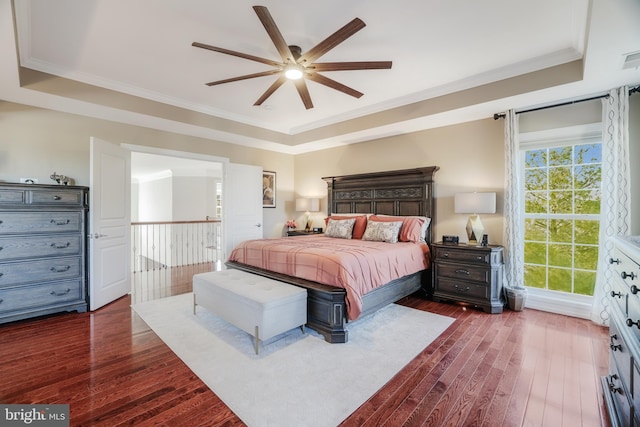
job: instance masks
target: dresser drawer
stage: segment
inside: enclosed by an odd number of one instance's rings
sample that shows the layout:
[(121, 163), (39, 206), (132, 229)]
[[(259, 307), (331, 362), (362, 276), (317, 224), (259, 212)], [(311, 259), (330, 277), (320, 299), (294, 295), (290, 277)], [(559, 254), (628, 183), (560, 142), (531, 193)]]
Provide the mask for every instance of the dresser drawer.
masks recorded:
[(627, 397), (628, 390), (625, 390), (624, 386), (621, 381), (621, 373), (618, 371), (614, 361), (610, 359), (610, 374), (605, 377), (606, 382), (603, 386), (605, 389), (605, 393), (609, 393), (614, 405), (614, 414), (612, 414), (617, 420), (619, 426), (630, 426), (632, 418), (631, 409), (631, 404)]
[(83, 212), (20, 212), (12, 211), (10, 212), (0, 212), (0, 234), (42, 233), (81, 231), (81, 227), (83, 216)]
[(610, 336), (610, 356), (611, 360), (610, 365), (610, 373), (624, 373), (620, 376), (620, 380), (624, 385), (626, 390), (631, 390), (631, 378), (630, 374), (631, 366), (631, 351), (618, 327), (624, 328), (627, 326), (622, 325), (618, 326), (618, 320), (614, 320), (611, 318), (609, 334)]
[(490, 298), (490, 288), (487, 286), (456, 280), (444, 279), (440, 278), (437, 282), (435, 290), (436, 293), (440, 294), (444, 293), (460, 297), (478, 299), (485, 299)]
[(616, 275), (626, 283), (627, 287), (631, 288), (631, 286), (635, 285), (640, 289), (640, 266), (622, 251), (616, 248), (614, 251), (614, 257), (609, 260), (614, 271), (614, 275)]
[(480, 251), (476, 251), (469, 249), (456, 249), (455, 246), (449, 248), (437, 247), (435, 248), (434, 260), (443, 261), (449, 260), (457, 262), (484, 265), (491, 265), (491, 253)]
[(435, 273), (438, 278), (449, 278), (464, 281), (470, 281), (479, 282), (485, 285), (489, 285), (491, 280), (491, 270), (487, 268), (483, 268), (475, 266), (469, 267), (459, 264), (450, 264), (442, 262), (435, 265)]
[[(633, 395), (633, 405), (635, 409), (636, 416), (640, 418), (640, 368), (638, 365), (640, 361), (635, 360), (632, 367), (632, 371), (634, 388), (632, 393)], [(635, 425), (640, 425), (636, 423)]]
[(79, 277), (82, 273), (82, 256), (70, 257), (46, 258), (26, 261), (6, 262), (0, 264), (0, 288), (10, 286), (35, 282), (51, 281)]
[(626, 316), (627, 312), (627, 301), (628, 301), (630, 292), (629, 289), (623, 281), (615, 278), (610, 282), (612, 290), (611, 289), (609, 296), (611, 301), (614, 306), (618, 308), (619, 312)]
[(33, 190), (29, 191), (29, 200), (31, 204), (64, 205), (84, 205), (84, 192), (81, 190), (71, 190), (67, 188), (59, 190), (50, 189), (46, 190)]
[(22, 204), (26, 202), (25, 197), (25, 191), (18, 189), (0, 189), (0, 204)]
[(78, 233), (70, 235), (34, 236), (4, 237), (0, 239), (0, 261), (15, 260), (25, 258), (36, 258), (50, 256), (81, 255), (82, 247), (82, 236)]
[(67, 304), (73, 301), (80, 301), (84, 299), (83, 284), (81, 279), (76, 279), (57, 282), (0, 289), (0, 316), (9, 312), (46, 307), (50, 307), (60, 304)]

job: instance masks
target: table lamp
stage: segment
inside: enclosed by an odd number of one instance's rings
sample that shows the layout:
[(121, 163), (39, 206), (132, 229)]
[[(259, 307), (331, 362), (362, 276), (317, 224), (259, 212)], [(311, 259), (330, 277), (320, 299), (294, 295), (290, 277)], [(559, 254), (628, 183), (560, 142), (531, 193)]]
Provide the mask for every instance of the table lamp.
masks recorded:
[(465, 193), (456, 193), (454, 200), (454, 209), (455, 213), (470, 214), (466, 227), (469, 245), (478, 245), (478, 241), (481, 241), (484, 231), (484, 227), (478, 214), (485, 213), (495, 213), (496, 209), (496, 192), (467, 192)]
[(296, 207), (296, 211), (301, 212), (305, 212), (305, 231), (309, 232), (311, 230), (310, 211), (318, 212), (319, 208), (319, 198), (298, 198), (295, 203)]

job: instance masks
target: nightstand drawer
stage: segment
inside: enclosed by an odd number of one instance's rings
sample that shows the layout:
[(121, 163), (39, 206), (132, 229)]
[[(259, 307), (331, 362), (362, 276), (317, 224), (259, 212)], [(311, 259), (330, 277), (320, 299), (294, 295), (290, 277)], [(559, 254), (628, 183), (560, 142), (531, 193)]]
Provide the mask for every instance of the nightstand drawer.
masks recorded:
[(445, 278), (449, 278), (464, 281), (470, 281), (479, 282), (485, 285), (489, 285), (491, 280), (491, 270), (474, 266), (475, 267), (470, 267), (460, 264), (439, 263), (435, 265), (435, 274), (438, 279)]
[(435, 291), (439, 293), (446, 293), (452, 295), (485, 300), (490, 297), (490, 288), (482, 285), (455, 280), (445, 279), (439, 279)]
[(449, 248), (437, 247), (435, 250), (434, 259), (441, 261), (445, 261), (449, 260), (451, 261), (475, 264), (490, 265), (491, 263), (491, 252), (476, 251), (472, 249), (464, 248), (466, 249), (459, 249), (455, 247)]
[(480, 246), (461, 244), (455, 245), (444, 244), (439, 242), (432, 244), (433, 297), (434, 301), (455, 301), (468, 303), (481, 308), (488, 313), (502, 313), (504, 305), (502, 284), (503, 268), (503, 247), (496, 245)]

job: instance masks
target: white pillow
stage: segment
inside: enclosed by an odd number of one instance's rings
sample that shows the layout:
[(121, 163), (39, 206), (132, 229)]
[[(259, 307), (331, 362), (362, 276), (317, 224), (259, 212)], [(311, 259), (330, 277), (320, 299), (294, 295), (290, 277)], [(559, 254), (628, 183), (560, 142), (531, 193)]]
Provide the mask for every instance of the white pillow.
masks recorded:
[(350, 239), (352, 238), (352, 233), (356, 218), (350, 219), (340, 220), (336, 220), (329, 218), (326, 231), (325, 231), (324, 235), (328, 237), (333, 237), (337, 238)]
[(369, 221), (364, 234), (361, 240), (378, 241), (393, 243), (397, 243), (400, 230), (403, 223), (402, 221), (387, 222)]

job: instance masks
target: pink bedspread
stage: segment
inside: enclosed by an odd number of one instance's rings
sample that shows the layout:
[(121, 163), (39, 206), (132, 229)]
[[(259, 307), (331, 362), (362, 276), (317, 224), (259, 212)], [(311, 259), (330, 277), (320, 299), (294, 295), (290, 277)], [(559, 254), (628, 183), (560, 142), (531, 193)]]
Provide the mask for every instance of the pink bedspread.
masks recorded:
[(294, 237), (251, 240), (240, 243), (231, 253), (229, 260), (320, 283), (345, 288), (347, 296), (346, 298), (348, 318), (355, 321), (362, 313), (362, 296), (368, 292), (395, 279), (426, 269), (429, 265), (428, 245), (406, 242), (393, 243), (340, 239), (322, 236), (298, 236)]

